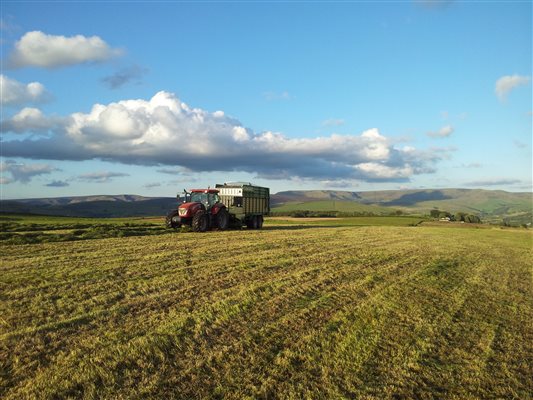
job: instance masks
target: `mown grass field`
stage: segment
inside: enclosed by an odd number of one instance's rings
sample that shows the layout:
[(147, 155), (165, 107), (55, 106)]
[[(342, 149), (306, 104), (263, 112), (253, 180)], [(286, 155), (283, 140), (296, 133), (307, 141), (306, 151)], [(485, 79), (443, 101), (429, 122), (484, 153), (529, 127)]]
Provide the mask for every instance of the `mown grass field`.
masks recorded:
[(43, 398), (107, 398), (248, 399), (436, 398), (531, 398), (533, 346), (532, 231), (428, 226), (370, 226), (322, 221), (323, 227), (308, 220), (298, 224), (278, 220), (261, 231), (238, 231), (137, 236), (29, 244), (2, 244), (0, 273), (0, 399)]
[(171, 232), (164, 227), (162, 218), (148, 218), (144, 217), (132, 218), (85, 218), (14, 214), (0, 214), (0, 243), (7, 244), (33, 244), (37, 243), (95, 239), (132, 236), (158, 235)]

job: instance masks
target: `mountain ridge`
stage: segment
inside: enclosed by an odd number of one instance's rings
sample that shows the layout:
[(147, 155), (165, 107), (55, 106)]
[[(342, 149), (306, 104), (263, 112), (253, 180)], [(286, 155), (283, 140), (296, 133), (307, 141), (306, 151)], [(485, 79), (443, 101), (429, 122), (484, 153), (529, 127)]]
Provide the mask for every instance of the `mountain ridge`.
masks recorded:
[[(423, 189), (366, 191), (302, 190), (282, 191), (271, 195), (272, 210), (289, 205), (293, 208), (301, 206), (302, 211), (306, 209), (306, 204), (324, 202), (323, 207), (328, 207), (336, 202), (378, 206), (414, 213), (426, 213), (435, 208), (452, 212), (462, 211), (484, 215), (510, 215), (522, 213), (531, 213), (533, 206), (533, 194), (529, 192), (508, 192), (500, 190), (470, 189)], [(88, 217), (119, 217), (164, 215), (176, 206), (177, 201), (175, 197), (149, 197), (131, 194), (112, 195), (66, 196), (61, 197), (5, 200), (0, 200), (0, 212), (58, 215)]]

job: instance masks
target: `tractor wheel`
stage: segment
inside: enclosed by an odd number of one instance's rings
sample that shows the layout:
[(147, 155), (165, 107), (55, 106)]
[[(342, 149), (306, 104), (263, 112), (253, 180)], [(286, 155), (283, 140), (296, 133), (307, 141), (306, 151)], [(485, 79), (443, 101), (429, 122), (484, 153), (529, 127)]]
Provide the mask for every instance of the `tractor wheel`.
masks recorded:
[(209, 221), (208, 216), (204, 210), (200, 210), (196, 212), (197, 213), (193, 216), (192, 223), (192, 229), (196, 232), (204, 232), (208, 229)]
[(165, 222), (167, 227), (170, 228), (177, 229), (181, 227), (181, 223), (179, 223), (173, 220), (173, 218), (179, 215), (178, 210), (172, 210), (166, 217), (166, 218)]
[(248, 229), (258, 229), (258, 220), (257, 216), (253, 215), (255, 216), (250, 217), (250, 219), (248, 219), (247, 224)]
[(264, 216), (257, 216), (257, 229), (262, 229), (264, 220), (263, 217)]
[(229, 214), (226, 208), (223, 208), (218, 211), (216, 218), (216, 226), (221, 230), (225, 230), (228, 228), (229, 222)]
[(253, 225), (255, 218), (256, 217), (252, 216), (246, 220), (246, 225), (248, 229), (253, 229)]

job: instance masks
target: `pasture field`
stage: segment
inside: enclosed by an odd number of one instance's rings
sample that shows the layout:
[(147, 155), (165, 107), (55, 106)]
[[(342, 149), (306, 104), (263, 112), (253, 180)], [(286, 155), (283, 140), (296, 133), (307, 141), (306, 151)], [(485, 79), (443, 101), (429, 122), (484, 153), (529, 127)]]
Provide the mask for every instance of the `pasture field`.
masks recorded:
[(0, 399), (45, 398), (123, 399), (138, 398), (214, 399), (318, 399), (449, 398), (466, 399), (505, 398), (528, 399), (533, 391), (533, 343), (532, 230), (417, 225), (408, 223), (393, 226), (349, 223), (343, 224), (336, 220), (311, 221), (271, 220), (264, 230), (166, 234), (20, 244), (0, 241), (2, 258), (0, 269)]
[(323, 200), (319, 201), (295, 202), (290, 202), (273, 207), (271, 212), (286, 212), (302, 210), (317, 211), (327, 211), (350, 212), (364, 212), (369, 213), (371, 212), (377, 215), (383, 214), (387, 215), (393, 213), (396, 209), (381, 206), (364, 204), (352, 201), (344, 201)]

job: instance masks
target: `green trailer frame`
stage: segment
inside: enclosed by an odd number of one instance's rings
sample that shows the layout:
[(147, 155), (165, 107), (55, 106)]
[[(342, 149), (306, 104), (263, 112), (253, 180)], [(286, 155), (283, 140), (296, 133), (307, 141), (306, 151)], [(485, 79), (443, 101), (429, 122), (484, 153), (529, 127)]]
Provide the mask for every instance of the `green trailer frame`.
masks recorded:
[(248, 183), (236, 182), (234, 183), (215, 184), (215, 188), (219, 191), (219, 196), (222, 203), (226, 206), (231, 218), (234, 223), (240, 223), (249, 227), (258, 227), (262, 226), (263, 217), (270, 213), (270, 193), (269, 188), (257, 186)]

